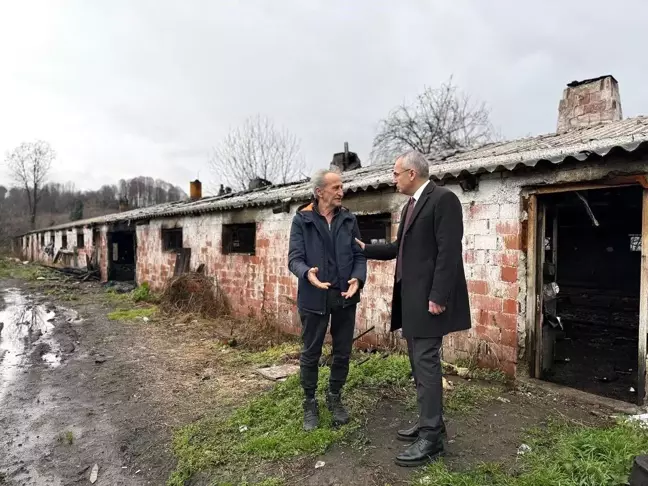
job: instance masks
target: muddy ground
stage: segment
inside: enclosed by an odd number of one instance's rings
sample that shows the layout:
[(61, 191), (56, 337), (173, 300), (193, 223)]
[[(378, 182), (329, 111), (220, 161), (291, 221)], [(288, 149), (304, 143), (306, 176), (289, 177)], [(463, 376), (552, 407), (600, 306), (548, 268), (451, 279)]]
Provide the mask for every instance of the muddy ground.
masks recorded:
[[(3, 303), (0, 348), (0, 485), (65, 485), (88, 484), (94, 464), (99, 466), (97, 485), (163, 485), (176, 464), (170, 447), (173, 430), (209, 414), (228, 414), (235, 405), (273, 385), (257, 375), (251, 365), (233, 364), (226, 354), (239, 352), (214, 345), (224, 336), (222, 327), (182, 319), (160, 322), (155, 320), (111, 321), (106, 315), (122, 303), (97, 283), (2, 280), (0, 286)], [(484, 461), (514, 461), (525, 430), (558, 415), (576, 421), (590, 423), (609, 413), (591, 406), (568, 401), (543, 392), (508, 389), (469, 414), (449, 414), (448, 464), (459, 470)], [(336, 445), (321, 457), (301, 459), (278, 466), (272, 475), (284, 478), (287, 484), (320, 486), (331, 485), (408, 484), (415, 471), (394, 466), (393, 457), (403, 445), (394, 439), (395, 431), (415, 416), (412, 408), (384, 396), (360, 432), (342, 444)], [(315, 462), (324, 461), (324, 467), (314, 469)], [(205, 477), (199, 483), (210, 484)]]

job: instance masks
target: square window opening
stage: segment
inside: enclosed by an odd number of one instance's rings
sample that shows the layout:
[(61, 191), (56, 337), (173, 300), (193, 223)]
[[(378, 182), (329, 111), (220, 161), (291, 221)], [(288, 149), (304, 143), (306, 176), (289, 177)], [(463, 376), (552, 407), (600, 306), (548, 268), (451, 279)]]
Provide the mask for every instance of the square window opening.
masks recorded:
[(162, 239), (163, 251), (176, 251), (182, 249), (183, 245), (183, 232), (182, 228), (175, 228), (173, 229), (162, 229)]
[(362, 241), (367, 244), (388, 243), (391, 241), (391, 214), (387, 213), (380, 213), (382, 214), (362, 215), (356, 217), (357, 219)]
[(256, 223), (248, 223), (244, 224), (235, 224), (223, 225), (222, 244), (222, 253), (225, 254), (237, 253), (254, 255), (256, 247)]

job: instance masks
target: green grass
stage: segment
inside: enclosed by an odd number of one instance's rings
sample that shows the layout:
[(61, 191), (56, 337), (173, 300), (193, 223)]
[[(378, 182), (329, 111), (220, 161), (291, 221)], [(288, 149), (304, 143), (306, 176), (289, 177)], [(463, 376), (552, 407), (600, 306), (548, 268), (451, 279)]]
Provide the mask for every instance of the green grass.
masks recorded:
[(159, 297), (151, 291), (148, 282), (144, 282), (130, 293), (130, 297), (132, 301), (136, 303), (140, 302), (159, 303)]
[(484, 464), (466, 472), (451, 472), (442, 461), (429, 466), (411, 485), (432, 486), (616, 486), (626, 484), (634, 457), (648, 452), (648, 432), (636, 425), (621, 423), (605, 428), (588, 427), (562, 423), (553, 424), (542, 430), (534, 430), (527, 440), (532, 450), (521, 456), (514, 468), (507, 468), (500, 464)]
[(466, 368), (470, 371), (469, 376), (472, 379), (504, 384), (511, 380), (500, 370), (493, 370), (479, 367), (474, 360), (459, 359), (454, 363), (456, 367)]
[(448, 414), (465, 415), (473, 412), (477, 410), (479, 406), (495, 398), (502, 393), (503, 388), (498, 386), (487, 386), (465, 382), (453, 381), (454, 389), (444, 392), (444, 409)]
[(4, 258), (5, 259), (0, 259), (0, 279), (36, 280), (39, 277), (47, 277), (52, 273), (48, 270), (35, 264), (27, 264), (27, 265)]
[[(168, 486), (179, 486), (198, 472), (218, 470), (220, 474), (242, 472), (250, 465), (256, 465), (261, 461), (269, 461), (307, 455), (321, 454), (331, 445), (357, 428), (363, 415), (373, 408), (375, 400), (368, 391), (372, 388), (391, 386), (400, 387), (409, 384), (409, 362), (406, 356), (393, 356), (383, 359), (375, 355), (360, 366), (352, 362), (345, 390), (345, 400), (354, 418), (351, 423), (338, 429), (332, 428), (330, 415), (321, 399), (320, 404), (320, 427), (311, 433), (302, 432), (302, 391), (298, 376), (294, 376), (235, 411), (229, 418), (209, 417), (178, 430), (174, 438), (173, 448), (178, 461), (177, 467), (168, 482)], [(328, 369), (323, 367), (320, 371), (319, 390), (321, 397), (328, 381)]]
[(149, 318), (155, 314), (158, 309), (154, 306), (149, 307), (140, 307), (129, 309), (119, 309), (109, 313), (107, 316), (109, 320), (133, 320), (146, 317)]
[(72, 445), (74, 442), (74, 435), (72, 431), (66, 431), (59, 436), (59, 441), (64, 443), (68, 445)]

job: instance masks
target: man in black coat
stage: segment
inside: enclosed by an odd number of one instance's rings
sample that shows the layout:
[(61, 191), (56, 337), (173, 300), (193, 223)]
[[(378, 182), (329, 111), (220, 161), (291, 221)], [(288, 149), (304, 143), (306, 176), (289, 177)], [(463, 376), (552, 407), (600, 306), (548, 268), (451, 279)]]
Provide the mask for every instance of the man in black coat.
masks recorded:
[(462, 249), (463, 225), (461, 204), (454, 192), (430, 182), (428, 162), (422, 154), (413, 151), (400, 156), (395, 162), (393, 176), (398, 191), (411, 197), (402, 212), (396, 241), (392, 243), (367, 245), (357, 240), (367, 259), (386, 260), (397, 259), (393, 293), (391, 332), (401, 328), (408, 345), (408, 352), (416, 386), (419, 415), (418, 421), (412, 428), (398, 431), (398, 439), (414, 443), (396, 458), (397, 465), (417, 466), (436, 459), (444, 453), (445, 426), (442, 415), (442, 372), (440, 354), (443, 336), (452, 332), (469, 329), (471, 325), (469, 300), (463, 264)]
[(315, 396), (317, 387), (319, 363), (329, 321), (332, 340), (332, 359), (330, 379), (326, 402), (332, 414), (334, 425), (348, 423), (349, 416), (341, 401), (341, 390), (346, 381), (353, 340), (357, 304), (360, 297), (360, 290), (366, 280), (366, 258), (354, 240), (360, 237), (357, 221), (354, 215), (342, 206), (343, 190), (341, 176), (335, 172), (324, 170), (316, 173), (312, 179), (314, 200), (298, 208), (291, 227), (288, 261), (290, 271), (298, 277), (298, 309), (301, 317), (303, 346), (300, 357), (300, 369), (301, 383), (304, 390), (304, 429), (308, 431), (317, 427), (319, 423), (318, 405)]

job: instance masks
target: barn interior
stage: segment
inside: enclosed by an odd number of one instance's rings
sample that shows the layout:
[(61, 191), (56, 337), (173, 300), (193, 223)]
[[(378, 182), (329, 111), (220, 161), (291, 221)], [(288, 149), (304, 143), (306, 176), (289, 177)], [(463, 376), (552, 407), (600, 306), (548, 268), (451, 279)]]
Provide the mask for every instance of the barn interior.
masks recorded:
[(543, 277), (542, 379), (598, 395), (630, 402), (637, 402), (638, 334), (641, 256), (642, 206), (642, 187), (626, 187), (566, 192), (544, 196), (540, 199), (546, 210), (545, 225)]

